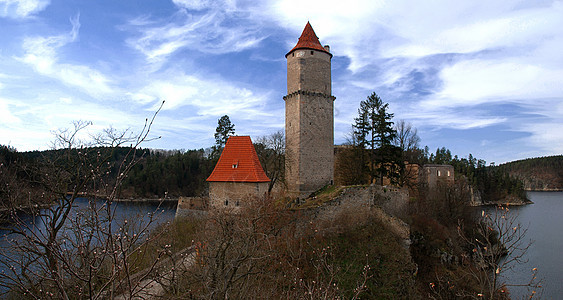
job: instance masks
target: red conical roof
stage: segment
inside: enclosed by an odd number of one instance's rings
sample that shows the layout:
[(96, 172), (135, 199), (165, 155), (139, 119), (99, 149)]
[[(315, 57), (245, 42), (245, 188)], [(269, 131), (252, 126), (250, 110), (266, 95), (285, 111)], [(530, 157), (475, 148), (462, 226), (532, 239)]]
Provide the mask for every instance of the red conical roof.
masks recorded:
[(212, 173), (207, 180), (213, 182), (269, 182), (270, 180), (266, 175), (259, 161), (257, 154), (249, 136), (231, 136), (227, 141), (224, 149)]
[(290, 51), (286, 55), (286, 57), (292, 52), (298, 49), (311, 49), (325, 52), (331, 55), (321, 44), (312, 27), (308, 21), (300, 37), (296, 46)]

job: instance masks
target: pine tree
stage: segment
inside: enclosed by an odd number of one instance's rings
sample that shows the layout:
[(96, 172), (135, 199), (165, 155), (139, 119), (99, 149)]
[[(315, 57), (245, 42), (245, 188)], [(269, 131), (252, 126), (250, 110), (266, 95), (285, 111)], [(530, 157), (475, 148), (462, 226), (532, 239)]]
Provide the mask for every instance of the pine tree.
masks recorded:
[(218, 121), (218, 125), (216, 129), (216, 132), (214, 136), (216, 141), (216, 145), (217, 147), (222, 149), (225, 145), (229, 137), (230, 136), (234, 135), (235, 131), (235, 125), (231, 123), (230, 119), (228, 115), (223, 115)]
[(355, 118), (354, 131), (357, 137), (359, 146), (365, 148), (370, 149), (370, 161), (371, 165), (370, 172), (371, 182), (375, 177), (377, 172), (382, 182), (384, 176), (389, 175), (389, 170), (384, 166), (388, 163), (393, 163), (392, 158), (394, 157), (395, 147), (391, 147), (391, 144), (396, 135), (392, 120), (393, 114), (388, 112), (388, 103), (384, 103), (380, 97), (374, 92), (365, 100), (360, 103), (360, 107), (358, 111), (359, 117)]

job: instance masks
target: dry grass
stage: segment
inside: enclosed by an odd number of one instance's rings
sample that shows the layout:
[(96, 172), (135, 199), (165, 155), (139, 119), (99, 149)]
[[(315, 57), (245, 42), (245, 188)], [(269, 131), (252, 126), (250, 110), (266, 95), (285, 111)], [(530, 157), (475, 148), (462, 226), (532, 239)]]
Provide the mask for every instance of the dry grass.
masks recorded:
[(328, 185), (316, 192), (310, 197), (304, 200), (305, 201), (294, 208), (300, 209), (304, 209), (322, 206), (322, 205), (335, 199), (342, 194), (345, 188), (342, 186)]

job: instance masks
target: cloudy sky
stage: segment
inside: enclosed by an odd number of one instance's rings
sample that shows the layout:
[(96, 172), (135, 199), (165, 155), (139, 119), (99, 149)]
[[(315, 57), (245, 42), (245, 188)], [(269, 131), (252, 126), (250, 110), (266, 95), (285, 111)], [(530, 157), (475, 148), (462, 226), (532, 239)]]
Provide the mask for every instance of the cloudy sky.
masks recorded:
[(228, 113), (238, 134), (255, 137), (272, 133), (284, 128), (284, 96), (286, 92), (286, 63), (284, 55), (295, 45), (307, 21), (311, 23), (322, 43), (331, 45), (333, 92), (335, 98), (335, 143), (344, 143), (360, 103), (374, 90), (388, 103), (397, 120), (404, 119), (418, 128), (422, 143), (432, 150), (444, 146), (463, 157), (470, 153), (491, 163), (563, 153), (563, 1), (452, 1), (298, 0), (259, 1), (247, 0), (179, 0), (165, 1), (131, 0), (62, 1), (54, 0), (0, 0), (0, 144), (9, 145), (21, 151), (49, 148), (53, 130), (70, 126), (73, 120), (93, 121), (92, 132), (108, 127), (140, 129), (162, 100), (167, 100), (154, 125), (153, 134), (163, 138), (147, 143), (145, 147), (169, 149), (190, 149), (212, 146), (218, 118)]

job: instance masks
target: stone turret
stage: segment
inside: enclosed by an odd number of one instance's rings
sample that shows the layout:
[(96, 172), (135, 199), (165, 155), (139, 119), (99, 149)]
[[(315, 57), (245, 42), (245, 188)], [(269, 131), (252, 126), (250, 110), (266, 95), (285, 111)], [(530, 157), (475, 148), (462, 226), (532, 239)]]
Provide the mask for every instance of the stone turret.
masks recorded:
[(328, 46), (322, 46), (312, 27), (308, 21), (305, 27), (297, 45), (286, 54), (287, 64), (287, 95), (283, 97), (285, 101), (286, 121), (286, 178), (288, 193), (293, 197), (303, 198), (326, 185), (333, 183), (334, 175), (334, 139), (333, 102), (336, 98), (331, 95), (331, 54)]

